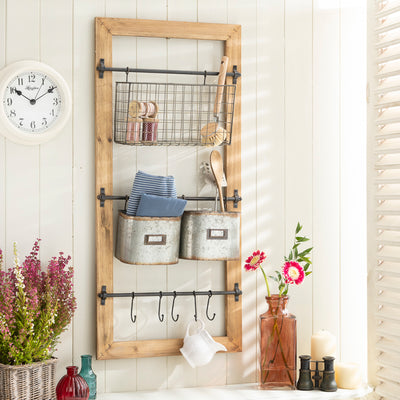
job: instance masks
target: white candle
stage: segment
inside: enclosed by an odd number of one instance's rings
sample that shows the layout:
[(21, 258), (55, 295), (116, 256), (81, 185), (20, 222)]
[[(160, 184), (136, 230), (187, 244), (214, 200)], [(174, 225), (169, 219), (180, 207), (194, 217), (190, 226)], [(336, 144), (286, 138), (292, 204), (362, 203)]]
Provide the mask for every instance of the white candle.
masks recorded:
[(325, 330), (321, 330), (311, 336), (311, 360), (317, 361), (322, 360), (324, 356), (336, 356), (336, 339), (334, 335), (329, 332)]
[(344, 389), (356, 389), (361, 385), (362, 379), (360, 366), (358, 364), (349, 362), (335, 362), (335, 376), (336, 382), (338, 387)]

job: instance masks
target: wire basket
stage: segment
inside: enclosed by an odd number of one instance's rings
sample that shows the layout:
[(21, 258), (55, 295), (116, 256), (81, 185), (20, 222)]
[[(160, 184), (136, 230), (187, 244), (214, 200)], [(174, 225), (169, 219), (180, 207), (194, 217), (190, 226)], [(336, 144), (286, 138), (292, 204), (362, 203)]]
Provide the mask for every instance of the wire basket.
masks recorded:
[[(176, 146), (187, 145), (193, 146), (197, 145), (214, 146), (231, 143), (236, 85), (158, 83), (138, 82), (116, 82), (114, 125), (114, 141), (121, 144), (134, 145), (172, 145)], [(217, 89), (222, 90), (222, 97), (220, 102), (217, 101)]]

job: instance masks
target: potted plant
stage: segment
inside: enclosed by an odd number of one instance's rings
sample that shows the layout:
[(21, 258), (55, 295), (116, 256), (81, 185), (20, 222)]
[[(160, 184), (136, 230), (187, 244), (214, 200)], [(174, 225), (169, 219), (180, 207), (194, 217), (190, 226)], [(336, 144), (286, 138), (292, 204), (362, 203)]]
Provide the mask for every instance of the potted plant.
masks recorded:
[[(296, 229), (294, 243), (290, 251), (289, 256), (284, 258), (284, 262), (280, 271), (278, 270), (268, 277), (262, 265), (266, 258), (265, 252), (259, 250), (255, 251), (246, 261), (244, 268), (248, 271), (255, 271), (259, 269), (262, 273), (265, 281), (267, 292), (266, 300), (268, 307), (268, 311), (260, 315), (260, 348), (259, 371), (259, 389), (265, 389), (286, 388), (295, 390), (296, 380), (296, 354), (297, 346), (296, 317), (287, 310), (288, 295), (289, 287), (294, 284), (298, 285), (302, 283), (305, 277), (311, 273), (310, 267), (312, 263), (309, 257), (312, 247), (301, 251), (299, 249), (301, 245), (310, 239), (299, 235), (302, 227), (298, 222)], [(271, 294), (268, 278), (272, 279), (278, 283), (278, 294)]]
[(76, 301), (73, 290), (73, 268), (67, 265), (71, 258), (60, 252), (58, 257), (52, 257), (47, 266), (46, 270), (42, 272), (41, 263), (38, 258), (39, 248), (39, 238), (34, 244), (31, 252), (22, 263), (18, 260), (17, 248), (14, 242), (14, 266), (6, 271), (2, 269), (3, 259), (3, 254), (0, 248), (0, 400), (55, 400), (55, 371), (56, 359), (52, 357), (61, 333), (67, 329), (76, 308)]

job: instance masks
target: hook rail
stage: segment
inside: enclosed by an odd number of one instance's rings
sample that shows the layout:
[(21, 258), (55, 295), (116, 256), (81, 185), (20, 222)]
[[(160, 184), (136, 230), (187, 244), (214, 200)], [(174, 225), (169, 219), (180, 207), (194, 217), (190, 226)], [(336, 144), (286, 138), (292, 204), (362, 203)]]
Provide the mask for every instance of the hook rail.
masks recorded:
[[(106, 286), (102, 286), (101, 292), (97, 294), (101, 301), (101, 305), (105, 305), (105, 300), (110, 297), (113, 298), (130, 297), (128, 298), (147, 297), (169, 297), (192, 296), (194, 295), (199, 296), (210, 296), (210, 291), (187, 291), (177, 292), (179, 291), (167, 292), (160, 291), (156, 292), (140, 292), (118, 293), (107, 293)], [(235, 295), (235, 301), (239, 301), (239, 296), (243, 294), (239, 287), (238, 283), (234, 283), (234, 290), (228, 291), (211, 291), (212, 295), (212, 296), (221, 295)]]
[[(97, 71), (99, 71), (99, 78), (102, 79), (105, 71), (129, 73), (145, 73), (168, 74), (196, 75), (204, 76), (205, 78), (208, 76), (218, 76), (220, 72), (216, 71), (207, 71), (179, 70), (153, 69), (134, 68), (126, 67), (105, 67), (105, 60), (101, 58), (97, 67)], [(233, 77), (233, 84), (236, 84), (239, 77), (241, 77), (241, 73), (237, 71), (237, 67), (235, 64), (233, 67), (233, 72), (227, 72), (226, 75), (227, 76)]]
[[(100, 188), (100, 194), (96, 196), (99, 201), (100, 199), (100, 207), (104, 207), (105, 200), (124, 200), (126, 205), (129, 198), (128, 194), (124, 196), (120, 195), (106, 195), (105, 188)], [(242, 197), (239, 194), (237, 188), (234, 191), (234, 196), (230, 197), (224, 196), (224, 202), (230, 201), (234, 201), (234, 208), (237, 208), (240, 201), (242, 201)], [(187, 200), (188, 201), (215, 201), (215, 197), (195, 197), (183, 195), (182, 196), (178, 196), (178, 198)]]

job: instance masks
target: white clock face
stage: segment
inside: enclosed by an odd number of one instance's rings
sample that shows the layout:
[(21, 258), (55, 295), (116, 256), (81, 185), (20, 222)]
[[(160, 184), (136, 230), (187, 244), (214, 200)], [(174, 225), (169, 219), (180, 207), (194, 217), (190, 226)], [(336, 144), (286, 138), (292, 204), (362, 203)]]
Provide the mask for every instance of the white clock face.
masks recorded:
[(5, 115), (11, 124), (20, 131), (29, 134), (40, 134), (46, 132), (58, 118), (60, 114), (62, 105), (62, 97), (59, 89), (53, 80), (43, 72), (35, 71), (28, 71), (14, 76), (8, 83), (3, 94), (3, 103)]

